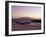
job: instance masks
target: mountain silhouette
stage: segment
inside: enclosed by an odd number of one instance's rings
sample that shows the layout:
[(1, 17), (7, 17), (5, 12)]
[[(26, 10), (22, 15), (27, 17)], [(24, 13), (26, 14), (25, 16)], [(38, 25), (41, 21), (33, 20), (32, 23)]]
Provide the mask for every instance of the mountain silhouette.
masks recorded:
[(28, 17), (23, 17), (16, 19), (12, 19), (12, 22), (17, 22), (15, 23), (23, 24), (28, 23), (28, 24), (32, 22), (41, 23), (41, 19), (36, 19)]

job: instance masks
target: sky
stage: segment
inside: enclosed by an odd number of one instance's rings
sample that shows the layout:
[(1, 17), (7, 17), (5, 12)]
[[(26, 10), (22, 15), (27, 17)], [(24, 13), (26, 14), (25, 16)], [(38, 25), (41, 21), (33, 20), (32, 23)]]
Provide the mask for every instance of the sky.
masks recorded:
[(12, 18), (16, 18), (25, 17), (35, 18), (38, 19), (36, 18), (41, 18), (41, 7), (35, 6), (17, 6), (13, 5), (12, 8)]

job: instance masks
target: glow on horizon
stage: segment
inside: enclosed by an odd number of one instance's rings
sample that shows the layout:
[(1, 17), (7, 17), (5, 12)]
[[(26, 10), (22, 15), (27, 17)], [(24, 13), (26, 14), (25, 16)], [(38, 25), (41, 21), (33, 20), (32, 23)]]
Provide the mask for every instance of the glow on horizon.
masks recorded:
[(41, 18), (41, 7), (33, 6), (14, 6), (13, 4), (12, 9), (12, 18), (16, 18), (25, 17), (35, 18), (38, 19), (36, 18)]

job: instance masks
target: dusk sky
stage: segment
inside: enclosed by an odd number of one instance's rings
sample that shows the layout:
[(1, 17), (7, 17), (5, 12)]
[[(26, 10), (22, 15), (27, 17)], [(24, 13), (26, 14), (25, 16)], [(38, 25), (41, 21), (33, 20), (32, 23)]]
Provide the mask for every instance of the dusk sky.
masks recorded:
[(41, 18), (41, 7), (33, 6), (17, 6), (13, 5), (12, 8), (12, 18), (15, 18), (26, 17), (37, 18), (35, 19), (40, 18)]

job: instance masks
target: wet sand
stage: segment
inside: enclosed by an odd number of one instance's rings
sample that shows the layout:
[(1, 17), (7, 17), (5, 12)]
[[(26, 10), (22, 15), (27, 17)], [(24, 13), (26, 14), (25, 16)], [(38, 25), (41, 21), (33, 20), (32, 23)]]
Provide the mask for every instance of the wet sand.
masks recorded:
[(34, 23), (28, 24), (22, 24), (14, 23), (16, 24), (12, 24), (12, 31), (16, 31), (25, 30), (40, 30), (41, 29), (41, 25), (39, 24)]

